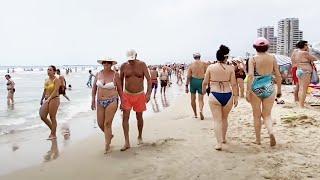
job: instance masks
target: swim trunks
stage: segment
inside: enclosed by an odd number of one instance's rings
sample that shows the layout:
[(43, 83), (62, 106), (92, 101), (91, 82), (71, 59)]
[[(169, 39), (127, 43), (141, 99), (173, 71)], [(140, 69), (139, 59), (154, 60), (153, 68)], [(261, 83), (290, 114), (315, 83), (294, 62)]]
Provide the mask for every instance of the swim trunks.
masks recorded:
[(298, 84), (298, 78), (296, 73), (297, 69), (297, 67), (293, 67), (291, 70), (293, 81), (295, 85)]
[(202, 85), (203, 79), (202, 79), (191, 77), (190, 86), (190, 93), (195, 94), (196, 94), (196, 91), (198, 94), (202, 94)]
[(123, 94), (122, 98), (123, 102), (122, 107), (126, 110), (131, 110), (133, 108), (134, 111), (137, 112), (142, 112), (146, 110), (146, 97), (144, 93), (145, 92), (142, 92), (138, 94), (130, 94), (126, 92), (123, 92)]

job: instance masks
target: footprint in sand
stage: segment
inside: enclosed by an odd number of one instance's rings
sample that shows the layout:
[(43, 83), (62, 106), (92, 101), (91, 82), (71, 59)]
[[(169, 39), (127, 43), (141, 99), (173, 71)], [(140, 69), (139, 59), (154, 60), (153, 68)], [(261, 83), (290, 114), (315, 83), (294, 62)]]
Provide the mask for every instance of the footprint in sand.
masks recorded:
[(164, 139), (160, 139), (155, 142), (147, 143), (145, 143), (140, 146), (145, 147), (158, 147), (166, 144), (172, 142), (178, 142), (185, 141), (185, 139), (180, 139), (170, 138), (166, 138)]

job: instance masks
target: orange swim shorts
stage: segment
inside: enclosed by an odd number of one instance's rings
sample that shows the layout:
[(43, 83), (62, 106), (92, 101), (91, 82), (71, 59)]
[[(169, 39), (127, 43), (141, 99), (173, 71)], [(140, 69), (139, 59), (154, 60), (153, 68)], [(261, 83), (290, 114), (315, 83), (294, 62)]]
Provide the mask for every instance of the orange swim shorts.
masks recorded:
[(142, 112), (146, 110), (146, 97), (144, 93), (143, 92), (139, 94), (131, 94), (124, 92), (123, 91), (123, 96), (122, 98), (123, 102), (122, 107), (123, 105), (124, 110), (131, 110), (133, 108), (134, 111), (137, 112)]

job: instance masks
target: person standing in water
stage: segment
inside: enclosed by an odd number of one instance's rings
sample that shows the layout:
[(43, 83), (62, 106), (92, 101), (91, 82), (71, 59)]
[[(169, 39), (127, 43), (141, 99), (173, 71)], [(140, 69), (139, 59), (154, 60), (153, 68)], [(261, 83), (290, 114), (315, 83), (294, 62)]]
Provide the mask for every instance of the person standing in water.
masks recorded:
[(61, 75), (60, 69), (57, 69), (56, 73), (57, 73), (58, 78), (60, 81), (59, 94), (64, 96), (69, 102), (70, 100), (69, 98), (66, 94), (66, 81), (63, 75)]
[(165, 96), (166, 90), (167, 85), (168, 87), (169, 77), (168, 70), (166, 66), (163, 66), (162, 71), (160, 73), (160, 82), (161, 88), (160, 90), (161, 94), (163, 93)]
[(119, 96), (122, 100), (122, 88), (119, 74), (110, 68), (114, 65), (118, 63), (111, 58), (102, 58), (97, 61), (98, 63), (103, 65), (103, 70), (97, 73), (93, 84), (92, 93), (92, 98), (91, 109), (93, 110), (97, 109), (97, 117), (98, 125), (105, 136), (105, 154), (111, 151), (110, 147), (111, 141), (113, 137), (112, 130), (112, 124), (114, 116), (118, 108), (119, 100)]
[(89, 78), (87, 82), (87, 86), (91, 88), (92, 88), (92, 78), (95, 77), (92, 73), (91, 69), (90, 71), (89, 69)]
[(214, 123), (214, 128), (217, 141), (217, 145), (215, 147), (216, 150), (222, 150), (222, 144), (227, 142), (226, 137), (227, 130), (228, 126), (228, 116), (233, 106), (236, 107), (238, 103), (238, 94), (239, 94), (236, 80), (235, 75), (234, 67), (226, 64), (227, 60), (229, 56), (229, 48), (223, 45), (222, 44), (216, 54), (216, 57), (219, 63), (209, 65), (206, 71), (205, 77), (202, 86), (202, 93), (205, 94), (207, 85), (210, 83), (209, 105), (211, 110)]
[[(50, 136), (49, 134), (48, 140), (56, 139), (56, 135), (57, 121), (56, 116), (60, 102), (59, 93), (60, 81), (56, 76), (56, 67), (52, 65), (51, 64), (48, 68), (47, 73), (49, 78), (45, 80), (43, 93), (42, 96), (40, 103), (41, 106), (39, 112), (42, 121), (48, 126), (51, 131)], [(50, 119), (50, 121), (47, 117), (49, 113)]]
[[(269, 41), (262, 37), (260, 37), (254, 41), (253, 47), (257, 50), (257, 54), (249, 60), (248, 79), (247, 85), (246, 100), (250, 103), (252, 107), (256, 138), (255, 144), (261, 145), (261, 118), (263, 119), (264, 123), (267, 128), (269, 134), (270, 140), (270, 146), (276, 146), (276, 141), (273, 130), (273, 124), (272, 120), (271, 115), (272, 108), (276, 97), (279, 98), (281, 97), (281, 77), (278, 65), (274, 55), (267, 53), (269, 46)], [(277, 84), (277, 91), (275, 91), (273, 75), (274, 76)]]
[(191, 101), (191, 105), (194, 113), (194, 117), (197, 118), (196, 97), (196, 93), (198, 93), (198, 101), (200, 112), (200, 119), (202, 120), (204, 119), (203, 112), (203, 106), (204, 106), (202, 86), (203, 81), (206, 70), (206, 64), (200, 60), (201, 56), (199, 53), (195, 53), (194, 52), (193, 57), (195, 61), (191, 64), (188, 70), (188, 72), (186, 84), (186, 93), (190, 92), (189, 91), (189, 83), (190, 85)]
[(5, 77), (7, 81), (6, 86), (7, 84), (7, 92), (8, 90), (7, 99), (7, 105), (9, 106), (14, 104), (14, 98), (15, 88), (15, 84), (13, 80), (12, 80), (10, 75), (8, 74), (6, 75), (5, 76)]
[[(135, 50), (131, 50), (127, 52), (127, 56), (128, 62), (126, 62), (121, 65), (120, 72), (121, 85), (124, 89), (123, 96), (123, 101), (121, 105), (123, 112), (123, 123), (122, 123), (124, 134), (125, 140), (125, 144), (121, 150), (124, 151), (130, 148), (129, 131), (129, 117), (132, 108), (136, 112), (137, 124), (139, 133), (138, 138), (138, 145), (143, 143), (142, 139), (143, 123), (143, 113), (146, 109), (146, 103), (148, 103), (150, 99), (151, 93), (151, 80), (149, 72), (147, 67), (144, 62), (137, 59), (137, 54)], [(144, 92), (144, 77), (147, 81), (147, 90), (146, 95)]]
[(158, 79), (159, 75), (157, 69), (157, 67), (155, 66), (151, 68), (150, 72), (152, 87), (153, 92), (154, 90), (154, 98), (155, 98), (158, 86)]

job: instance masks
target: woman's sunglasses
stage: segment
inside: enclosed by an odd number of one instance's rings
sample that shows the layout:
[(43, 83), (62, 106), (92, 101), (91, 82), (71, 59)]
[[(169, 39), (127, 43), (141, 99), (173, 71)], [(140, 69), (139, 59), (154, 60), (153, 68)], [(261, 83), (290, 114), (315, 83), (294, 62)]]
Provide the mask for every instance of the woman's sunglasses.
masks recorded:
[(103, 61), (102, 64), (108, 64), (112, 65), (114, 63), (111, 61)]

